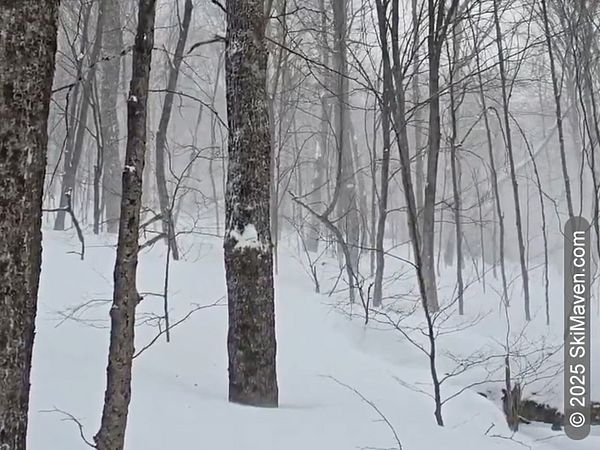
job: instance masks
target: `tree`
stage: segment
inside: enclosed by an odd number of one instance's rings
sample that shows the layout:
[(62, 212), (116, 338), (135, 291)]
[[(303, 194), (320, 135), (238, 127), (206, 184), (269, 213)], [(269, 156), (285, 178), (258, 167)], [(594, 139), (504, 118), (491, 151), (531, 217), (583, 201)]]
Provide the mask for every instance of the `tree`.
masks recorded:
[(29, 402), (30, 374), (41, 259), (41, 231), (42, 197), (48, 138), (47, 126), (55, 63), (58, 4), (58, 0), (19, 1), (1, 0), (0, 6), (0, 86), (0, 235), (0, 365), (2, 372), (0, 379), (0, 448), (8, 450), (24, 450), (26, 446), (27, 419)]
[(438, 4), (432, 1), (428, 1), (428, 31), (427, 40), (428, 72), (429, 106), (427, 156), (427, 171), (424, 195), (422, 226), (422, 259), (429, 306), (433, 312), (439, 310), (434, 259), (435, 211), (438, 174), (438, 168), (441, 140), (440, 87), (440, 73), (441, 56), (448, 29), (455, 15), (459, 0), (452, 0), (445, 10), (445, 1)]
[(502, 34), (500, 24), (499, 7), (498, 0), (493, 0), (493, 8), (494, 22), (496, 34), (495, 38), (498, 51), (498, 61), (501, 83), (503, 114), (506, 142), (506, 146), (509, 163), (510, 173), (515, 209), (515, 215), (521, 273), (523, 286), (525, 315), (527, 321), (531, 320), (530, 305), (529, 280), (528, 270), (526, 260), (525, 243), (523, 235), (523, 228), (518, 183), (515, 166), (514, 155), (510, 122), (510, 99), (507, 87), (507, 79), (503, 45)]
[(179, 253), (176, 241), (175, 232), (175, 225), (173, 215), (173, 211), (171, 210), (166, 178), (165, 155), (167, 152), (167, 134), (171, 117), (175, 93), (177, 87), (179, 75), (192, 17), (193, 5), (192, 0), (186, 0), (183, 15), (183, 20), (180, 25), (179, 34), (173, 59), (169, 69), (166, 93), (160, 119), (158, 130), (156, 136), (156, 179), (161, 215), (162, 231), (170, 247), (175, 260), (179, 260)]
[(383, 70), (383, 93), (380, 108), (381, 106), (383, 145), (381, 163), (381, 172), (380, 191), (378, 205), (378, 216), (376, 236), (376, 267), (373, 298), (373, 307), (379, 307), (382, 305), (383, 293), (383, 281), (385, 262), (384, 246), (385, 232), (385, 227), (388, 214), (388, 202), (391, 142), (391, 128), (390, 124), (391, 118), (390, 104), (391, 86), (392, 82), (391, 77), (391, 71), (387, 70)]
[(81, 82), (82, 96), (77, 128), (72, 145), (65, 153), (64, 164), (64, 173), (62, 181), (60, 205), (60, 209), (57, 214), (54, 226), (55, 230), (65, 230), (66, 208), (69, 202), (68, 198), (72, 196), (76, 186), (78, 172), (85, 144), (85, 139), (88, 132), (88, 120), (96, 74), (96, 67), (102, 44), (105, 13), (104, 7), (98, 7), (96, 34), (90, 54), (89, 67), (85, 74), (81, 74), (81, 79), (76, 82)]
[[(335, 205), (345, 241), (349, 248), (350, 259), (345, 261), (356, 277), (359, 271), (360, 235), (360, 220), (357, 202), (356, 181), (352, 151), (351, 119), (348, 107), (350, 99), (348, 72), (348, 0), (333, 0), (332, 12), (333, 10), (334, 56), (335, 78), (333, 91), (335, 96), (334, 113), (337, 153), (338, 175), (332, 201)], [(349, 278), (350, 289), (353, 291), (355, 280)], [(351, 292), (351, 301), (353, 301), (353, 296)]]
[(127, 120), (128, 132), (125, 162), (122, 178), (122, 193), (117, 252), (114, 274), (113, 304), (110, 311), (111, 325), (110, 342), (107, 373), (107, 384), (100, 428), (94, 439), (98, 450), (123, 450), (131, 392), (132, 361), (134, 353), (134, 331), (136, 307), (141, 298), (137, 290), (136, 283), (139, 243), (140, 214), (142, 199), (142, 187), (147, 135), (147, 107), (156, 10), (156, 0), (139, 0), (138, 22), (133, 54), (131, 86), (127, 106)]
[[(316, 146), (314, 165), (314, 172), (312, 180), (312, 187), (311, 204), (316, 208), (320, 207), (323, 202), (323, 194), (322, 189), (325, 184), (325, 177), (327, 170), (326, 164), (328, 152), (329, 129), (330, 125), (328, 94), (321, 94), (319, 100), (320, 107), (319, 136)], [(327, 13), (325, 5), (325, 0), (319, 0), (318, 4), (319, 10), (319, 17), (318, 40), (321, 66), (320, 71), (323, 85), (329, 86), (329, 63), (330, 57), (329, 53)], [(320, 234), (321, 232), (320, 221), (316, 215), (311, 215), (311, 221), (308, 232), (307, 245), (308, 250), (316, 253), (319, 249)]]
[(229, 157), (226, 196), (226, 230), (224, 242), (224, 254), (227, 284), (229, 320), (228, 343), (229, 365), (229, 401), (256, 406), (276, 407), (278, 403), (278, 390), (276, 372), (276, 349), (273, 276), (273, 253), (270, 229), (270, 167), (271, 149), (266, 85), (268, 56), (265, 35), (266, 20), (263, 1), (229, 0), (227, 4), (226, 81), (228, 124), (229, 129), (228, 146)]
[(121, 28), (120, 9), (118, 0), (104, 0), (101, 5), (105, 16), (104, 22), (103, 41), (106, 61), (102, 65), (102, 78), (101, 89), (103, 159), (102, 174), (102, 189), (107, 233), (118, 233), (120, 206), (120, 168), (119, 136), (118, 91), (115, 87), (119, 85), (121, 62), (120, 54), (123, 50), (123, 34)]

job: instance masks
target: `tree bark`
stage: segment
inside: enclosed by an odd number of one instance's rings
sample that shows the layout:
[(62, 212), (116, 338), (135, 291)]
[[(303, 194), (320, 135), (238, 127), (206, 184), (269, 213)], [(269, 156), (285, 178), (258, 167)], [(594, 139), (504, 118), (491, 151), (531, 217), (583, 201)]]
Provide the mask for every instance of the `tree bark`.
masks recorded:
[(94, 439), (98, 450), (123, 450), (131, 392), (132, 359), (134, 352), (134, 328), (136, 307), (140, 300), (136, 285), (136, 281), (139, 245), (139, 228), (147, 129), (147, 107), (152, 51), (154, 43), (154, 28), (156, 5), (156, 0), (139, 0), (138, 22), (133, 54), (132, 73), (127, 109), (128, 118), (127, 122), (128, 132), (125, 162), (122, 178), (122, 194), (116, 262), (114, 272), (114, 287), (112, 308), (110, 312), (111, 328), (107, 375), (107, 384), (100, 428)]
[(276, 373), (276, 347), (273, 272), (273, 250), (270, 231), (271, 151), (267, 90), (267, 50), (265, 32), (264, 1), (227, 0), (226, 85), (229, 135), (228, 140), (229, 163), (226, 196), (226, 230), (224, 242), (224, 255), (227, 283), (229, 320), (228, 343), (229, 369), (229, 401), (254, 406), (276, 407), (278, 403), (278, 389)]
[(42, 249), (41, 243), (42, 199), (48, 138), (47, 127), (55, 61), (58, 11), (59, 0), (0, 0), (0, 7), (0, 103), (0, 214), (0, 447), (4, 450), (24, 450), (26, 446), (27, 420), (29, 403), (30, 377)]

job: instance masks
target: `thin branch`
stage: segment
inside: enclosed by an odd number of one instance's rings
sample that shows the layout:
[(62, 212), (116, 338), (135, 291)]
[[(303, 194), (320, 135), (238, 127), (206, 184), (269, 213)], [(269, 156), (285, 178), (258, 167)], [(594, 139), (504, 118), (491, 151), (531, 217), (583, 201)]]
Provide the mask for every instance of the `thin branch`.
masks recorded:
[(59, 409), (55, 407), (54, 409), (50, 410), (41, 410), (40, 413), (58, 413), (65, 416), (62, 420), (74, 422), (78, 427), (81, 438), (86, 445), (92, 448), (97, 448), (92, 442), (87, 439), (85, 435), (83, 426), (81, 422), (75, 417), (71, 414), (65, 411)]
[(398, 450), (403, 450), (402, 444), (396, 431), (394, 427), (387, 418), (377, 406), (377, 405), (367, 398), (361, 393), (356, 389), (351, 386), (344, 383), (332, 376), (325, 376), (325, 378), (329, 378), (341, 386), (351, 391), (359, 397), (363, 401), (369, 405), (380, 417), (391, 431), (393, 435), (398, 446)]

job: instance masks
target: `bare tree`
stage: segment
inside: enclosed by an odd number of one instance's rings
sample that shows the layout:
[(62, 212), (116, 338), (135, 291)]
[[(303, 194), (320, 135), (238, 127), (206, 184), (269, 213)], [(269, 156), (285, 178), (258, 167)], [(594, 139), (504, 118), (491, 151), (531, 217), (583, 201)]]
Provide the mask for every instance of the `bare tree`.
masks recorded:
[(429, 108), (427, 158), (427, 169), (422, 218), (422, 261), (429, 305), (433, 313), (439, 309), (436, 280), (434, 253), (435, 221), (435, 211), (441, 136), (440, 96), (440, 86), (439, 75), (442, 51), (449, 26), (454, 19), (459, 0), (453, 0), (446, 6), (445, 2), (436, 3), (432, 1), (428, 1), (428, 22), (427, 53), (429, 65), (428, 72), (428, 79), (429, 95), (428, 104)]
[(122, 183), (122, 194), (116, 262), (114, 272), (113, 304), (110, 311), (111, 327), (107, 375), (107, 384), (100, 428), (94, 439), (98, 450), (123, 450), (131, 392), (132, 361), (134, 353), (134, 330), (136, 306), (141, 299), (136, 286), (137, 269), (139, 245), (139, 233), (143, 175), (146, 150), (147, 128), (147, 108), (152, 52), (154, 44), (154, 29), (156, 6), (156, 0), (139, 0), (138, 22), (133, 54), (132, 75), (127, 110), (128, 137)]
[(102, 186), (103, 204), (105, 213), (106, 231), (110, 233), (117, 233), (119, 224), (121, 184), (120, 179), (120, 144), (118, 102), (118, 89), (121, 67), (121, 60), (120, 56), (123, 51), (123, 33), (121, 28), (120, 5), (118, 0), (103, 0), (101, 6), (104, 10), (104, 26), (103, 37), (104, 61), (102, 65), (101, 96), (102, 126), (103, 159), (102, 170)]
[[(67, 195), (73, 196), (76, 184), (78, 171), (84, 148), (86, 136), (88, 133), (88, 117), (92, 104), (93, 90), (95, 82), (97, 64), (102, 46), (103, 24), (105, 16), (103, 7), (98, 7), (96, 33), (89, 57), (89, 63), (87, 68), (87, 72), (81, 75), (81, 79), (75, 82), (82, 82), (81, 92), (82, 90), (81, 104), (76, 131), (72, 145), (65, 154), (64, 165), (64, 171), (61, 189), (60, 209), (67, 207)], [(57, 212), (54, 228), (56, 230), (64, 230), (65, 226), (66, 212), (62, 209)]]
[(175, 224), (173, 218), (173, 212), (169, 207), (169, 193), (167, 187), (166, 177), (165, 156), (167, 153), (167, 133), (172, 111), (174, 98), (179, 76), (181, 65), (183, 61), (184, 53), (191, 22), (193, 7), (192, 0), (186, 0), (183, 15), (183, 19), (179, 26), (179, 34), (172, 62), (170, 61), (168, 74), (167, 89), (160, 118), (159, 126), (156, 136), (156, 168), (155, 166), (158, 195), (162, 219), (161, 221), (163, 233), (171, 250), (174, 260), (179, 260), (179, 252), (176, 241), (175, 234)]
[[(383, 78), (388, 84), (388, 89), (395, 94), (389, 97), (393, 114), (393, 128), (397, 138), (399, 150), (402, 185), (407, 209), (407, 222), (415, 260), (414, 265), (422, 307), (425, 315), (429, 348), (428, 353), (430, 360), (429, 366), (434, 388), (434, 397), (436, 406), (434, 414), (438, 425), (443, 426), (441, 393), (436, 361), (437, 354), (434, 324), (434, 310), (438, 310), (437, 293), (434, 280), (428, 279), (430, 268), (423, 262), (422, 241), (419, 231), (417, 207), (410, 169), (410, 160), (405, 112), (403, 79), (400, 73), (400, 57), (398, 43), (398, 36), (399, 4), (398, 0), (392, 0), (391, 11), (391, 20), (388, 19), (388, 3), (381, 0), (376, 0), (378, 30), (382, 54), (382, 60), (383, 70), (388, 72), (389, 76)], [(392, 44), (392, 57), (388, 45), (390, 40)], [(396, 70), (392, 71), (392, 60), (396, 66)], [(435, 300), (430, 300), (430, 295), (435, 295)], [(435, 270), (432, 257), (432, 269)], [(391, 36), (388, 41), (388, 32)]]
[(360, 220), (357, 202), (357, 196), (356, 179), (352, 151), (351, 124), (348, 108), (349, 104), (348, 55), (348, 0), (333, 0), (332, 11), (333, 9), (335, 86), (334, 91), (336, 99), (335, 108), (335, 126), (336, 134), (335, 138), (338, 155), (338, 176), (336, 188), (337, 197), (334, 193), (334, 200), (344, 237), (349, 247), (351, 260), (344, 262), (350, 265), (355, 274), (359, 273), (358, 266), (360, 243)]
[[(311, 203), (315, 207), (319, 207), (322, 202), (323, 190), (325, 184), (325, 175), (327, 171), (326, 163), (327, 159), (330, 121), (328, 94), (322, 93), (319, 98), (320, 106), (319, 133), (319, 139), (316, 146), (313, 177)], [(318, 29), (321, 70), (321, 75), (324, 79), (325, 86), (329, 86), (329, 64), (330, 59), (328, 42), (327, 19), (327, 12), (325, 6), (325, 0), (319, 0), (319, 31)], [(315, 215), (311, 215), (311, 221), (308, 234), (307, 245), (308, 250), (314, 252), (318, 252), (321, 227), (320, 221)]]
[(460, 77), (459, 46), (459, 41), (461, 34), (461, 29), (459, 24), (455, 24), (452, 29), (453, 39), (449, 58), (451, 62), (451, 66), (449, 70), (450, 76), (450, 85), (449, 89), (450, 99), (451, 132), (450, 139), (450, 161), (452, 178), (453, 208), (455, 228), (456, 258), (456, 275), (458, 294), (458, 309), (459, 315), (464, 315), (464, 292), (463, 269), (463, 242), (461, 218), (461, 166), (459, 156), (459, 149), (460, 145), (458, 141), (459, 109), (464, 97), (458, 93), (455, 79)]
[(552, 38), (552, 33), (549, 22), (546, 0), (541, 0), (542, 15), (547, 48), (550, 65), (550, 70), (555, 106), (556, 126), (557, 124), (559, 147), (560, 153), (561, 167), (563, 174), (568, 211), (570, 217), (574, 217), (574, 213), (569, 174), (568, 172), (563, 125), (563, 120), (561, 94), (558, 77), (556, 69)]
[(529, 282), (529, 277), (525, 255), (525, 244), (523, 235), (522, 216), (520, 203), (518, 182), (516, 173), (510, 121), (509, 117), (510, 111), (510, 100), (507, 83), (506, 63), (504, 54), (502, 33), (500, 23), (499, 0), (493, 0), (493, 11), (495, 30), (496, 34), (495, 39), (498, 52), (499, 69), (501, 82), (504, 129), (508, 157), (515, 210), (516, 229), (517, 233), (519, 255), (524, 297), (525, 318), (531, 321), (530, 305)]
[(386, 220), (388, 213), (388, 201), (390, 170), (391, 130), (390, 122), (391, 114), (390, 108), (391, 82), (391, 75), (390, 71), (384, 70), (383, 94), (381, 101), (381, 105), (383, 145), (381, 161), (380, 187), (378, 207), (378, 216), (376, 236), (376, 268), (373, 295), (373, 306), (378, 307), (382, 305), (383, 291), (383, 281), (385, 261), (384, 246)]

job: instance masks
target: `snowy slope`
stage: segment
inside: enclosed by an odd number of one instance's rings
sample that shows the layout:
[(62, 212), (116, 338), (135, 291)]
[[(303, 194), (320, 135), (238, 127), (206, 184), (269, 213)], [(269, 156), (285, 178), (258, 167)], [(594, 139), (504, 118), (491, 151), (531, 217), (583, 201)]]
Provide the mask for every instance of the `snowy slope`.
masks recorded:
[[(529, 425), (511, 439), (499, 406), (470, 389), (444, 406), (445, 428), (435, 425), (432, 399), (398, 381), (427, 390), (429, 381), (427, 363), (422, 354), (397, 334), (374, 322), (370, 328), (363, 327), (360, 319), (350, 320), (331, 306), (331, 298), (316, 294), (296, 259), (283, 253), (277, 281), (278, 370), (281, 408), (266, 411), (227, 403), (226, 312), (223, 300), (216, 306), (197, 311), (172, 331), (172, 343), (166, 344), (164, 336), (135, 360), (132, 404), (127, 435), (128, 450), (200, 449), (223, 450), (347, 450), (361, 448), (398, 448), (392, 426), (405, 450), (460, 449), (519, 449), (525, 445), (535, 449), (591, 450), (600, 448), (600, 432), (578, 444), (543, 425)], [(102, 406), (108, 338), (108, 302), (110, 298), (114, 248), (89, 236), (86, 261), (69, 252), (79, 245), (69, 235), (46, 231), (44, 237), (44, 257), (32, 382), (29, 445), (30, 450), (72, 450), (85, 448), (77, 426), (54, 409), (64, 410), (78, 419), (88, 440), (97, 431)], [(176, 322), (199, 304), (210, 305), (222, 299), (225, 289), (220, 240), (195, 243), (186, 255), (186, 261), (173, 263), (170, 283), (171, 323)], [(139, 291), (160, 293), (163, 281), (163, 257), (160, 246), (142, 256)], [(150, 313), (162, 314), (162, 299), (147, 294), (140, 308), (137, 348), (142, 348), (157, 334)], [(448, 339), (448, 346), (462, 346), (466, 337)], [(75, 311), (71, 308), (91, 301), (88, 307)], [(448, 389), (460, 389), (460, 385), (448, 385)], [(65, 313), (74, 316), (64, 321)], [(387, 425), (375, 408), (387, 419)]]

